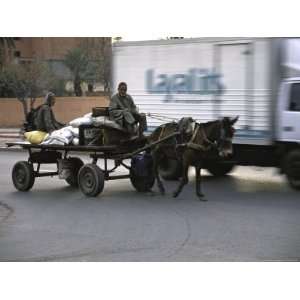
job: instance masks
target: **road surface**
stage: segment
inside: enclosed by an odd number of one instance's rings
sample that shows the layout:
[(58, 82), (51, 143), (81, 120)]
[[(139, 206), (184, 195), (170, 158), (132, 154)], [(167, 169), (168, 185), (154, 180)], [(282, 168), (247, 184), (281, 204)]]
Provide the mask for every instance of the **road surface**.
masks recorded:
[(1, 151), (0, 159), (0, 261), (298, 261), (300, 257), (300, 193), (291, 189), (287, 184), (284, 177), (278, 174), (275, 168), (237, 167), (231, 175), (221, 179), (216, 179), (206, 174), (203, 181), (203, 190), (209, 202), (200, 202), (195, 195), (194, 170), (190, 169), (190, 182), (179, 197), (175, 199), (170, 196), (176, 186), (176, 182), (166, 182), (167, 195), (161, 196), (154, 187), (154, 195), (137, 193), (127, 179), (107, 182), (102, 194), (95, 198), (86, 198), (79, 190), (69, 187), (64, 181), (57, 178), (38, 178), (32, 190), (24, 193), (15, 190), (11, 180), (11, 170), (15, 161), (27, 159), (26, 153)]

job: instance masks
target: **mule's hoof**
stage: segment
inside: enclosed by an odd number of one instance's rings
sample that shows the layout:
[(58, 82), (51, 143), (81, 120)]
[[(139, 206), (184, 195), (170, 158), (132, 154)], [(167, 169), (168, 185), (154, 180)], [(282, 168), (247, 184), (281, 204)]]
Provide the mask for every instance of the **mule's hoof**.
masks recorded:
[(151, 190), (147, 191), (146, 191), (145, 195), (146, 193), (146, 196), (154, 196), (155, 194), (155, 192)]
[(199, 200), (204, 202), (208, 201), (205, 197), (204, 199), (204, 195), (201, 197), (199, 197)]
[(165, 195), (165, 190), (164, 189), (160, 189), (160, 193), (161, 195)]
[(158, 185), (158, 188), (161, 195), (165, 195), (165, 189), (162, 185)]
[(201, 201), (207, 201), (207, 199), (206, 199), (204, 194), (200, 193), (197, 193), (198, 199)]
[(177, 192), (173, 192), (172, 196), (174, 197), (172, 198), (176, 198), (177, 197), (179, 193)]

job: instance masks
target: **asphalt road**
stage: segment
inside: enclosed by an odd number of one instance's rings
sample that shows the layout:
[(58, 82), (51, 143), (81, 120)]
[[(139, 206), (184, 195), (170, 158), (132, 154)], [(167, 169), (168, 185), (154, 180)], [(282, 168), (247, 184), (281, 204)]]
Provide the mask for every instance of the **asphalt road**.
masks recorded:
[(176, 188), (176, 182), (167, 182), (166, 187), (168, 192), (166, 196), (159, 195), (155, 186), (154, 195), (137, 193), (127, 179), (107, 182), (102, 194), (95, 198), (86, 198), (79, 190), (69, 187), (64, 181), (57, 178), (38, 178), (32, 190), (24, 193), (15, 190), (11, 181), (11, 170), (15, 161), (27, 159), (25, 152), (0, 152), (0, 261), (298, 261), (300, 257), (300, 193), (290, 189), (283, 176), (277, 174), (276, 168), (238, 167), (231, 175), (221, 179), (216, 179), (206, 175), (203, 182), (203, 190), (209, 202), (199, 202), (194, 192), (194, 171), (190, 170), (190, 182), (176, 200), (171, 197), (171, 192)]

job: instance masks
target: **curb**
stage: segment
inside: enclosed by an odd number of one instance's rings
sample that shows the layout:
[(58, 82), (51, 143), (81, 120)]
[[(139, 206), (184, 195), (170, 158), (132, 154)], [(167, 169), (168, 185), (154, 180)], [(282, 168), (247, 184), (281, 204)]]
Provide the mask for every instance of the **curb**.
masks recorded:
[(0, 147), (0, 152), (26, 152), (26, 150), (22, 148), (6, 147)]
[[(23, 148), (19, 147), (9, 147), (5, 144), (8, 142), (11, 142), (20, 141), (19, 135), (18, 137), (15, 136), (12, 138), (5, 137), (7, 138), (0, 138), (0, 152), (5, 151), (10, 152), (8, 151), (17, 152), (23, 152), (24, 150)], [(1, 133), (0, 136), (1, 137)]]
[(20, 136), (19, 134), (12, 135), (14, 134), (0, 134), (0, 139), (4, 139), (9, 138), (7, 139), (14, 138), (16, 139), (21, 137)]

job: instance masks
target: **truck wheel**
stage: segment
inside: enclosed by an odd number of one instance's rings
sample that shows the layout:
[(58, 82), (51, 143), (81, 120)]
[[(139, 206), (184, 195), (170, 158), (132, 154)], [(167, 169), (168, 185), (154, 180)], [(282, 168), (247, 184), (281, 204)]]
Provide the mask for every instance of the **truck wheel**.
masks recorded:
[(80, 158), (76, 157), (70, 157), (69, 160), (71, 161), (72, 165), (72, 172), (69, 177), (65, 179), (68, 184), (73, 187), (78, 187), (78, 174), (80, 169), (84, 164), (82, 160)]
[(159, 173), (163, 179), (168, 180), (177, 180), (181, 177), (182, 173), (182, 163), (179, 161), (175, 159), (172, 159), (166, 158), (160, 163), (159, 168)]
[(285, 159), (284, 166), (284, 170), (287, 177), (289, 183), (291, 187), (295, 189), (300, 190), (300, 151), (298, 150), (294, 150), (287, 154), (287, 155)]
[(15, 164), (12, 171), (12, 177), (13, 183), (16, 189), (20, 191), (29, 191), (32, 187), (34, 185), (35, 179), (34, 170), (32, 164), (31, 164), (26, 161), (20, 161)]
[(150, 191), (153, 186), (155, 182), (155, 179), (154, 174), (149, 174), (149, 176), (138, 176), (131, 168), (130, 173), (130, 179), (133, 186), (138, 192), (145, 192)]
[(235, 166), (235, 164), (234, 163), (226, 162), (220, 162), (218, 163), (213, 163), (208, 166), (207, 169), (209, 172), (211, 174), (216, 177), (220, 177), (224, 176), (230, 172), (232, 171)]
[(86, 164), (80, 168), (78, 175), (78, 183), (81, 190), (84, 195), (91, 197), (95, 197), (103, 191), (105, 178), (104, 174), (100, 168), (97, 165), (93, 164)]

